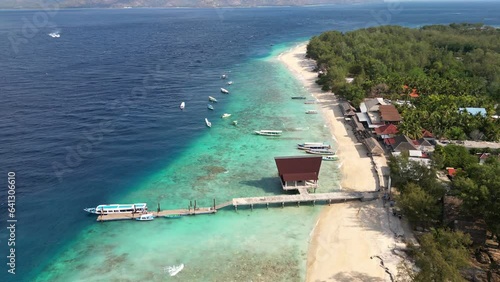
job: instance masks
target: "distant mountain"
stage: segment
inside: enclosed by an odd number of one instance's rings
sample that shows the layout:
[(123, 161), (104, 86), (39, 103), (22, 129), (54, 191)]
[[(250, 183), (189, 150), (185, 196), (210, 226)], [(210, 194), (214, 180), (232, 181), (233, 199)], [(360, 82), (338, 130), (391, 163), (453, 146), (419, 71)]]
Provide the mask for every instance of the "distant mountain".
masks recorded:
[(114, 8), (137, 7), (203, 7), (207, 8), (212, 7), (244, 7), (267, 6), (297, 6), (308, 5), (331, 4), (371, 3), (376, 2), (383, 2), (383, 0), (47, 0), (43, 1), (37, 0), (0, 0), (0, 8), (13, 8), (17, 9), (28, 8), (43, 8), (42, 3), (47, 7), (53, 7), (57, 5), (61, 8)]

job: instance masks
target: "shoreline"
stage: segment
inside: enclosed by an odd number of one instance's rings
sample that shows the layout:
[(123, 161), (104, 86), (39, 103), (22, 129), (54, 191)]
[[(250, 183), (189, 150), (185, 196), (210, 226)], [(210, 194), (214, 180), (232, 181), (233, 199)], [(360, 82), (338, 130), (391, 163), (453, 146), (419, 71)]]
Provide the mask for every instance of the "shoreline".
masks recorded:
[[(401, 221), (389, 215), (389, 211), (380, 199), (371, 202), (359, 202), (341, 203), (326, 207), (321, 211), (316, 224), (310, 233), (307, 263), (306, 281), (346, 280), (353, 281), (388, 281), (397, 274), (397, 266), (402, 258), (394, 253), (395, 249), (404, 248), (405, 244), (395, 238), (394, 234), (404, 234)], [(305, 58), (307, 42), (301, 43), (279, 55), (277, 59), (302, 83), (304, 87), (318, 102), (318, 107), (330, 130), (333, 138), (337, 143), (337, 154), (339, 159), (342, 178), (341, 183), (341, 188), (350, 191), (374, 191), (385, 185), (380, 170), (375, 170), (374, 166), (383, 169), (387, 167), (385, 156), (371, 158), (366, 155), (367, 151), (364, 145), (358, 142), (349, 125), (343, 122), (343, 116), (338, 105), (337, 97), (332, 92), (323, 92), (315, 82), (317, 75), (313, 70), (316, 62)]]

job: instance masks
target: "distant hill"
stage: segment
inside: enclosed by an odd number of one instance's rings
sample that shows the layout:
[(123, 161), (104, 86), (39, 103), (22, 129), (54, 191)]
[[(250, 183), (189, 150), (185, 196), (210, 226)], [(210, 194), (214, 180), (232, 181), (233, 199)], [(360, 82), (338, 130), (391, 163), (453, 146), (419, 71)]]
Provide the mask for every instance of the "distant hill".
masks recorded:
[(383, 0), (47, 0), (43, 1), (37, 0), (0, 0), (0, 8), (12, 8), (16, 9), (39, 8), (43, 8), (40, 3), (44, 3), (48, 7), (53, 7), (58, 4), (60, 8), (114, 8), (137, 7), (203, 7), (207, 8), (212, 7), (244, 7), (267, 6), (297, 6), (308, 5), (331, 4), (345, 4), (364, 3), (383, 2)]

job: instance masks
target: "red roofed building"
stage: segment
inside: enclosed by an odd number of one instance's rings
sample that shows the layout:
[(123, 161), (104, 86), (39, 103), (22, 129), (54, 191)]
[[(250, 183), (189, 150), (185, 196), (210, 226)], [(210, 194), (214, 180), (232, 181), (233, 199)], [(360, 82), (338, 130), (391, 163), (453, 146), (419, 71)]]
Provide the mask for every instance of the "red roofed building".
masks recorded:
[(317, 185), (319, 173), (322, 160), (322, 156), (294, 156), (292, 157), (275, 157), (275, 161), (278, 169), (278, 173), (280, 177), (283, 190), (295, 190), (301, 188), (317, 188), (318, 184)]
[(392, 124), (388, 124), (374, 129), (376, 135), (382, 139), (392, 138), (393, 137), (398, 133), (398, 129), (396, 125)]
[(409, 94), (410, 97), (415, 98), (419, 97), (419, 93), (418, 95), (417, 90), (418, 89), (414, 88), (412, 89), (412, 93)]
[(398, 111), (394, 105), (380, 105), (379, 107), (380, 117), (381, 115), (381, 120), (384, 124), (388, 124), (392, 123), (393, 124), (397, 124), (401, 121), (401, 117)]

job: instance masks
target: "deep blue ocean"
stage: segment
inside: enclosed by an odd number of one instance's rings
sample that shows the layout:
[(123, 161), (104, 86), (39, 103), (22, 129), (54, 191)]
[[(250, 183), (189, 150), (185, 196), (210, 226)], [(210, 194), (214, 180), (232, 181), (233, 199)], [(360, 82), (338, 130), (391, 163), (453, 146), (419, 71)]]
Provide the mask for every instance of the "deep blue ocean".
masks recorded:
[[(109, 9), (0, 11), (0, 219), (0, 281), (28, 281), (53, 261), (55, 255), (87, 227), (95, 224), (94, 219), (83, 215), (82, 208), (115, 201), (119, 195), (131, 190), (183, 154), (192, 142), (207, 133), (203, 120), (206, 114), (206, 96), (219, 87), (221, 73), (240, 73), (246, 63), (269, 55), (277, 45), (289, 45), (328, 30), (348, 31), (369, 26), (390, 24), (417, 27), (429, 24), (446, 24), (454, 22), (479, 22), (500, 27), (500, 3), (491, 1), (467, 3), (399, 3), (385, 4), (233, 9)], [(16, 276), (8, 274), (7, 185), (8, 172), (15, 172), (16, 186)], [(190, 115), (179, 115), (179, 101), (185, 101)], [(217, 104), (221, 109), (229, 106), (230, 98)], [(48, 35), (55, 32), (61, 36), (55, 38)], [(251, 77), (255, 84), (259, 84), (259, 78)]]

